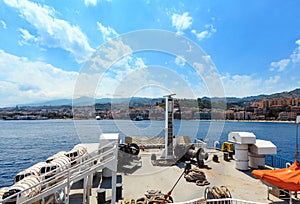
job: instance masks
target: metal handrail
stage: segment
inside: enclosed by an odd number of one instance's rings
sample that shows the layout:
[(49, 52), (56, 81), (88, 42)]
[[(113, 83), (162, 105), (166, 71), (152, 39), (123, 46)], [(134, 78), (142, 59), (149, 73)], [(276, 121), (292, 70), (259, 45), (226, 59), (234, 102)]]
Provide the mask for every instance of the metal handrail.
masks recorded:
[(288, 163), (292, 164), (294, 161), (277, 155), (266, 155), (265, 160), (266, 165), (271, 166), (269, 167), (280, 168), (286, 168), (286, 164)]
[(264, 203), (250, 201), (239, 199), (230, 198), (216, 199), (209, 199), (205, 200), (202, 198), (197, 198), (199, 199), (194, 199), (189, 201), (181, 202), (176, 202), (173, 204), (220, 204), (224, 203), (224, 204), (228, 203), (233, 204), (262, 204)]
[[(67, 178), (67, 184), (71, 182), (75, 183), (91, 173), (105, 167), (107, 164), (117, 158), (116, 151), (118, 147), (116, 142), (112, 142), (107, 144), (96, 150), (91, 153), (96, 155), (89, 159), (88, 160), (82, 161), (83, 158), (79, 158), (75, 160), (82, 160), (78, 164), (70, 168), (64, 170), (58, 173), (51, 177), (41, 181), (41, 182), (10, 196), (4, 199), (0, 199), (0, 203), (5, 202), (17, 196), (16, 202), (17, 204), (21, 193), (22, 193), (36, 187), (40, 185), (44, 187), (50, 184), (51, 186), (46, 188), (39, 194), (33, 197), (26, 200), (25, 203), (33, 202), (44, 198), (52, 194), (46, 192), (54, 192), (62, 188), (68, 186), (63, 183)], [(51, 185), (50, 181), (58, 180), (62, 178), (64, 179), (55, 185)], [(104, 159), (100, 161), (99, 156), (104, 157), (109, 155), (112, 154), (112, 156)], [(55, 170), (52, 171), (42, 175), (44, 176), (55, 172)], [(75, 161), (74, 160), (66, 164), (62, 166), (64, 167)], [(96, 166), (94, 162), (99, 160), (100, 162)], [(106, 147), (113, 147), (107, 151)], [(89, 169), (85, 167), (90, 166)], [(74, 176), (75, 173), (79, 173)]]
[[(99, 154), (97, 155), (96, 155), (92, 158), (80, 164), (69, 169), (64, 172), (64, 173), (69, 175), (65, 178), (69, 182), (65, 183), (58, 183), (55, 185), (53, 185), (49, 188), (45, 190), (47, 191), (42, 192), (43, 196), (42, 195), (38, 195), (26, 201), (26, 203), (31, 202), (33, 202), (42, 199), (42, 198), (52, 194), (51, 192), (55, 192), (64, 187), (68, 186), (69, 183), (72, 182), (74, 183), (80, 180), (92, 172), (96, 171), (98, 169), (102, 169), (98, 167), (105, 167), (106, 164), (114, 160), (116, 156), (117, 155), (113, 155), (112, 157), (107, 158), (97, 165), (96, 167), (88, 169), (87, 171), (85, 170), (82, 171), (81, 166), (85, 166), (91, 162), (93, 163), (94, 162), (97, 157), (98, 159)], [(117, 145), (114, 145), (114, 148), (111, 149), (101, 153), (101, 156), (106, 156), (112, 153), (114, 153), (114, 151), (117, 147)], [(106, 147), (100, 147), (102, 148), (98, 150), (104, 149)], [(79, 174), (73, 175), (78, 172), (76, 171), (77, 169)], [(60, 174), (64, 175), (62, 171)], [(65, 180), (61, 181), (64, 182)]]
[(217, 204), (223, 203), (228, 203), (229, 200), (231, 204), (235, 204), (233, 203), (240, 204), (263, 204), (263, 203), (251, 201), (244, 200), (240, 199), (229, 198), (226, 198), (222, 199), (210, 199), (205, 202), (210, 204), (219, 203)]
[[(30, 203), (43, 199), (43, 198), (52, 194), (60, 189), (70, 185), (70, 183), (75, 183), (79, 181), (85, 177), (93, 172), (94, 172), (105, 167), (106, 165), (107, 164), (115, 159), (115, 156), (108, 158), (104, 162), (100, 164), (100, 162), (97, 166), (86, 171), (81, 171), (80, 174), (73, 175), (77, 172), (75, 172), (71, 173), (71, 170), (67, 172), (69, 173), (69, 174), (67, 178), (61, 182), (57, 183), (49, 188), (42, 192), (43, 195), (41, 195), (41, 194), (27, 200), (26, 199), (26, 203)], [(67, 181), (67, 182), (64, 181), (68, 180)]]

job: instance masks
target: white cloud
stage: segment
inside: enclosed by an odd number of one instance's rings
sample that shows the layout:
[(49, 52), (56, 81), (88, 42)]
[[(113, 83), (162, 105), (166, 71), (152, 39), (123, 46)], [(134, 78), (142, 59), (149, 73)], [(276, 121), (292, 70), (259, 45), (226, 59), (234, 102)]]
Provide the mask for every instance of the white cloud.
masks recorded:
[(136, 58), (135, 62), (135, 66), (138, 68), (146, 68), (147, 67), (144, 62), (142, 58)]
[(118, 36), (118, 33), (112, 28), (108, 26), (108, 27), (103, 26), (100, 22), (97, 22), (98, 29), (101, 31), (104, 42), (105, 41), (109, 40)]
[(198, 40), (200, 41), (204, 39), (204, 38), (208, 38), (211, 37), (212, 34), (216, 32), (216, 30), (212, 24), (208, 24), (205, 26), (206, 28), (207, 29), (199, 33), (194, 29), (190, 32), (194, 34), (195, 34)]
[(186, 61), (182, 56), (176, 56), (175, 60), (175, 64), (181, 67), (185, 65)]
[(227, 74), (221, 77), (221, 78), (223, 82), (225, 91), (225, 95), (228, 96), (242, 97), (246, 96), (257, 95), (258, 93), (262, 93), (263, 88), (261, 87), (262, 81), (262, 79), (253, 77), (254, 76), (242, 75), (235, 75), (231, 76), (231, 75), (227, 73)]
[(117, 97), (131, 97), (135, 96), (146, 97), (159, 97), (171, 93), (176, 93), (177, 97), (184, 98), (192, 98), (194, 95), (193, 90), (186, 81), (182, 78), (180, 74), (171, 69), (164, 67), (152, 66), (146, 69), (137, 69), (126, 76), (123, 80), (118, 83), (116, 88), (110, 93), (114, 94)]
[(82, 71), (86, 73), (90, 73), (95, 71), (100, 72), (104, 72), (107, 70), (103, 70), (108, 68), (112, 65), (119, 62), (118, 61), (118, 60), (123, 57), (132, 55), (132, 50), (129, 46), (125, 44), (119, 39), (116, 39), (112, 40), (107, 42), (107, 43), (100, 47), (96, 50), (94, 55), (89, 59), (89, 63), (93, 64)]
[(212, 24), (206, 24), (205, 27), (209, 30), (210, 30), (211, 33), (215, 33), (217, 31)]
[(297, 46), (289, 57), (290, 58), (280, 60), (276, 62), (271, 62), (270, 65), (270, 71), (276, 71), (276, 68), (278, 72), (282, 72), (290, 65), (296, 64), (300, 62), (300, 39), (295, 42), (295, 43)]
[(184, 12), (182, 15), (178, 14), (173, 14), (171, 18), (172, 20), (172, 26), (176, 28), (178, 34), (182, 34), (183, 31), (189, 28), (192, 24), (193, 18), (189, 16), (188, 12)]
[(25, 45), (23, 44), (28, 45), (30, 44), (27, 42), (31, 41), (36, 42), (37, 40), (37, 38), (30, 34), (28, 30), (20, 28), (19, 31), (20, 29), (22, 40), (20, 41), (19, 42), (20, 45)]
[(7, 27), (6, 23), (2, 20), (0, 22), (3, 28), (3, 29), (7, 29)]
[(0, 68), (1, 72), (0, 83), (0, 106), (13, 106), (17, 104), (22, 104), (35, 101), (43, 101), (55, 98), (71, 98), (73, 94), (74, 85), (76, 81), (78, 74), (77, 72), (72, 72), (64, 71), (49, 64), (42, 62), (33, 62), (24, 57), (20, 57), (12, 55), (0, 50)]
[(270, 70), (273, 71), (276, 69), (274, 68), (278, 68), (278, 72), (280, 72), (284, 71), (286, 67), (287, 67), (290, 62), (290, 60), (288, 59), (283, 59), (277, 62), (273, 62), (272, 61)]
[(290, 56), (293, 63), (297, 63), (300, 62), (300, 39), (295, 42), (296, 43), (298, 47), (294, 50), (291, 56)]
[(270, 78), (266, 80), (265, 83), (267, 85), (273, 85), (278, 83), (280, 79), (280, 76), (276, 75), (278, 76), (268, 77)]
[(211, 56), (209, 55), (203, 55), (202, 57), (206, 63), (212, 62), (211, 61)]
[[(252, 96), (262, 94), (267, 94), (276, 93), (282, 91), (291, 90), (297, 87), (297, 81), (293, 81), (291, 84), (290, 79), (283, 79), (278, 75), (272, 76), (271, 76), (267, 78), (260, 77), (256, 75), (230, 75), (228, 73), (220, 77), (223, 83), (226, 97), (227, 96), (239, 97)], [(289, 80), (289, 81), (288, 84), (286, 80)]]
[[(84, 0), (85, 7), (86, 6), (91, 6), (89, 5), (93, 6), (96, 6), (98, 2), (98, 0)], [(108, 2), (112, 2), (112, 0), (105, 0)]]
[[(144, 62), (143, 59), (133, 55), (133, 52), (129, 45), (124, 44), (120, 38), (116, 38), (108, 41), (102, 46), (98, 48), (90, 59), (86, 64), (81, 71), (76, 84), (76, 98), (83, 96), (98, 97), (113, 97), (114, 91), (121, 81), (125, 79), (129, 75), (139, 69), (143, 69), (147, 67)], [(104, 85), (98, 89), (98, 85)]]
[(87, 39), (86, 35), (82, 32), (78, 26), (71, 25), (66, 21), (55, 17), (55, 10), (47, 6), (25, 0), (4, 0), (5, 3), (10, 6), (16, 8), (20, 12), (20, 16), (26, 20), (35, 28), (37, 33), (35, 37), (40, 45), (45, 46), (51, 48), (60, 48), (65, 50), (69, 52), (74, 56), (75, 60), (79, 63), (85, 62), (94, 50), (90, 46)]
[(198, 74), (199, 75), (201, 76), (204, 72), (205, 70), (204, 65), (200, 63), (196, 62), (192, 65), (195, 67)]
[(84, 0), (85, 5), (88, 6), (90, 5), (93, 6), (97, 5), (97, 0)]
[(209, 32), (206, 30), (199, 33), (196, 32), (196, 30), (192, 30), (191, 32), (196, 35), (197, 39), (200, 40), (204, 39), (205, 38), (209, 35)]

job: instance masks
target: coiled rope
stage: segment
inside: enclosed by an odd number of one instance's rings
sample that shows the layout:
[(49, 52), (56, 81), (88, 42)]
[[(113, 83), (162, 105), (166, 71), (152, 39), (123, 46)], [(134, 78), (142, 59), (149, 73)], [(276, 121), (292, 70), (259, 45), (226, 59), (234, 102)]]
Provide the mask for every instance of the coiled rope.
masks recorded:
[(228, 198), (232, 198), (232, 196), (230, 192), (227, 187), (223, 186), (218, 187), (216, 186), (215, 186), (211, 188), (209, 187), (208, 186), (205, 190), (204, 196), (205, 200), (208, 199), (215, 199)]
[(207, 180), (204, 172), (198, 167), (193, 167), (195, 168), (190, 169), (184, 177), (185, 177), (186, 181), (190, 182), (194, 182), (197, 184), (195, 185), (202, 186), (211, 184), (207, 181)]
[(158, 192), (152, 195), (147, 195), (144, 197), (139, 198), (135, 200), (136, 199), (132, 199), (120, 200), (117, 202), (120, 204), (161, 204), (162, 202), (169, 203), (173, 203), (173, 200), (171, 196), (169, 196), (166, 200), (166, 195), (162, 194), (159, 190)]

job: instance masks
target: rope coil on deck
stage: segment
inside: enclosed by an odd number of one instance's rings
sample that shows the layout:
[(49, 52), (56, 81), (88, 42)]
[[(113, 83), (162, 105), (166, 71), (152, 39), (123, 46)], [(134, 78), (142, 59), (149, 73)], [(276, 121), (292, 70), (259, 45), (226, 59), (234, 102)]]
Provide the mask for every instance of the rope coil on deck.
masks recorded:
[(211, 184), (207, 181), (207, 180), (204, 172), (198, 167), (195, 167), (191, 169), (186, 173), (187, 174), (183, 177), (187, 180), (186, 181), (190, 182), (194, 182), (197, 184), (195, 185), (202, 186)]
[[(164, 200), (166, 195), (160, 192), (162, 191), (159, 190), (148, 190), (147, 192), (146, 190), (145, 196), (137, 199), (131, 199), (119, 200), (118, 203), (121, 204), (161, 204)], [(171, 196), (164, 202), (167, 203), (173, 203), (173, 199)]]
[(217, 187), (218, 186), (214, 186), (211, 188), (212, 187), (207, 187), (205, 190), (204, 196), (205, 200), (208, 199), (215, 199), (228, 198), (232, 198), (232, 196), (230, 192), (227, 187), (223, 186)]

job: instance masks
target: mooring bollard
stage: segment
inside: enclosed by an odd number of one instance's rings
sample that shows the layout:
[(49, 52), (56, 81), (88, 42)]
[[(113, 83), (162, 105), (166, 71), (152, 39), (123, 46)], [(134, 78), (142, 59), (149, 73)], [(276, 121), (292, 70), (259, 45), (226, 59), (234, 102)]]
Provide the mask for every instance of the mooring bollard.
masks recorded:
[(122, 200), (122, 183), (117, 183), (116, 186), (116, 201), (120, 200), (121, 198)]
[(97, 203), (100, 204), (104, 204), (106, 201), (106, 190), (102, 188), (98, 189), (97, 190)]
[(218, 159), (218, 155), (214, 154), (216, 155), (213, 155), (213, 161), (215, 162), (219, 162)]
[(228, 152), (224, 152), (224, 157), (222, 158), (226, 161), (229, 161), (229, 153)]

